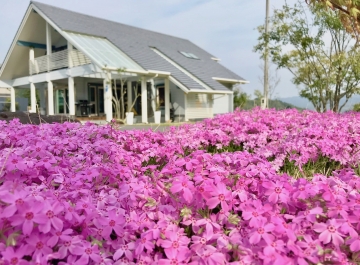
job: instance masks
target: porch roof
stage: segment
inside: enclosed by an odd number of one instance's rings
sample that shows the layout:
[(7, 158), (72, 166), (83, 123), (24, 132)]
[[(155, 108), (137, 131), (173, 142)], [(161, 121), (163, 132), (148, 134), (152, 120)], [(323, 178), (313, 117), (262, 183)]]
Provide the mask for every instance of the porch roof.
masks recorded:
[[(244, 79), (212, 59), (214, 56), (199, 47), (188, 40), (130, 26), (115, 22), (82, 14), (33, 1), (31, 3), (58, 27), (65, 32), (73, 32), (106, 38), (110, 42), (113, 44), (136, 63), (141, 69), (163, 71), (170, 72), (173, 77), (189, 89), (201, 90), (207, 90), (207, 86), (216, 91), (230, 91), (223, 85), (212, 78), (215, 77), (235, 80), (246, 81)], [(171, 63), (152, 50), (152, 48), (155, 48), (180, 67), (175, 66)], [(185, 56), (180, 52), (185, 52), (189, 54), (193, 54), (199, 59), (190, 58)], [(183, 72), (188, 72), (196, 78), (193, 78)]]

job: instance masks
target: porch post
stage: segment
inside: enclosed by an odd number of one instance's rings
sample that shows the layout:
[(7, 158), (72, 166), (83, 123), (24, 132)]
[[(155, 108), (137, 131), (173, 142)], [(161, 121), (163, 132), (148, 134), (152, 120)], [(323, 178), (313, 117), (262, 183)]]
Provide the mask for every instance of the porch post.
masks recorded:
[(112, 92), (111, 77), (111, 73), (105, 73), (106, 77), (104, 79), (104, 85), (103, 83), (104, 89), (104, 109), (106, 116), (106, 121), (110, 123), (113, 118), (112, 105)]
[(72, 68), (73, 66), (72, 56), (73, 46), (70, 42), (67, 42), (68, 56), (68, 68)]
[(75, 92), (74, 83), (74, 79), (73, 77), (69, 77), (68, 80), (68, 86), (69, 100), (68, 105), (69, 103), (69, 115), (71, 116), (75, 116)]
[(30, 96), (31, 108), (29, 112), (34, 113), (36, 113), (36, 88), (34, 83), (30, 83)]
[(49, 73), (51, 70), (51, 62), (52, 44), (51, 31), (51, 27), (46, 21), (46, 41), (47, 59), (47, 67)]
[(165, 100), (165, 122), (171, 121), (170, 120), (170, 85), (169, 78), (165, 78), (164, 86)]
[(10, 108), (11, 112), (15, 112), (16, 111), (16, 107), (15, 94), (15, 90), (12, 86), (10, 89), (10, 95), (11, 103)]
[(36, 73), (37, 73), (37, 71), (34, 61), (35, 61), (34, 48), (30, 48), (29, 51), (29, 57), (30, 65), (29, 63), (30, 67), (30, 75), (32, 75)]
[(46, 103), (45, 92), (45, 85), (43, 84), (41, 84), (37, 89), (39, 93), (39, 97), (40, 103), (39, 110), (40, 114), (43, 114), (45, 110)]
[(151, 84), (151, 104), (154, 116), (155, 118), (156, 104), (156, 92), (155, 88), (154, 79), (152, 79), (150, 80)]
[(132, 83), (131, 81), (127, 81), (127, 107), (128, 105), (127, 111), (130, 112), (131, 112), (131, 107), (133, 102), (132, 95)]
[(148, 123), (147, 110), (147, 85), (146, 78), (144, 77), (142, 77), (141, 82), (141, 100), (142, 118), (142, 123)]
[(47, 98), (48, 96), (48, 107), (47, 114), (50, 115), (54, 115), (54, 106), (53, 89), (53, 85), (52, 81), (48, 81)]

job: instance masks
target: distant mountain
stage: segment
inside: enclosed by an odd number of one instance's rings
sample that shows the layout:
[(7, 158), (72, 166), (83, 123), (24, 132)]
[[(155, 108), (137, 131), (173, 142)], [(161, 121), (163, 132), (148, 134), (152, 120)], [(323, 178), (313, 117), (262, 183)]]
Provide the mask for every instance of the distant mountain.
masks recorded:
[[(288, 108), (293, 108), (302, 109), (292, 104), (282, 101), (278, 99), (273, 99), (275, 100), (269, 100), (269, 104), (270, 108), (274, 108), (278, 110), (280, 110)], [(248, 110), (260, 105), (260, 100), (258, 99), (254, 99), (256, 100), (248, 100), (243, 108), (243, 109)]]
[[(311, 110), (315, 110), (315, 109), (310, 101), (305, 98), (303, 98), (299, 96), (294, 96), (296, 97), (279, 98), (280, 101), (288, 103), (300, 108), (305, 109)], [(354, 96), (350, 98), (350, 99), (343, 109), (342, 111), (344, 111), (351, 110), (354, 104), (359, 103), (360, 103), (360, 95), (354, 95)], [(345, 99), (341, 99), (343, 100), (340, 100), (340, 105), (344, 103), (345, 101)]]

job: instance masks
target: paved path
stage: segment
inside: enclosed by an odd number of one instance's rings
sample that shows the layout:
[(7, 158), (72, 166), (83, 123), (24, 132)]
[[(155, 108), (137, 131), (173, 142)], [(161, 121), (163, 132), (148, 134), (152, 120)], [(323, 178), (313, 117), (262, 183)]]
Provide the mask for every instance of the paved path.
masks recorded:
[(120, 125), (119, 128), (121, 130), (148, 130), (150, 129), (158, 131), (165, 131), (171, 126), (165, 125), (150, 125), (142, 124), (140, 125)]
[(147, 130), (151, 129), (155, 131), (159, 131), (163, 132), (167, 130), (172, 126), (178, 126), (183, 124), (185, 123), (175, 123), (171, 124), (144, 124), (126, 125), (120, 125), (119, 128), (121, 130)]

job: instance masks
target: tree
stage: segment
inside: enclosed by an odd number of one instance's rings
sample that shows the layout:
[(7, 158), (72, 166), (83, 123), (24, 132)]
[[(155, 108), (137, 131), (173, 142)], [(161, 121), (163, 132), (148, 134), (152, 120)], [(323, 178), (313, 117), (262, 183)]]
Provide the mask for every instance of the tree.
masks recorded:
[[(125, 107), (124, 96), (126, 95), (127, 91), (124, 90), (124, 86), (127, 81), (127, 79), (123, 77), (123, 75), (122, 74), (127, 70), (123, 68), (117, 70), (120, 75), (120, 96), (118, 93), (116, 81), (116, 79), (115, 78), (113, 82), (114, 86), (114, 94), (112, 98), (112, 102), (115, 110), (115, 115), (116, 119), (122, 122), (125, 122)], [(131, 106), (128, 106), (128, 110), (131, 111), (135, 104), (137, 100), (141, 95), (138, 92), (139, 85), (140, 81), (138, 81), (133, 89), (134, 89), (135, 93), (135, 98), (134, 98)]]
[[(270, 102), (273, 98), (275, 91), (276, 88), (279, 84), (281, 80), (281, 79), (278, 75), (278, 70), (280, 69), (276, 68), (274, 72), (272, 69), (273, 64), (269, 66), (268, 85), (269, 85), (268, 90), (269, 107), (271, 107), (270, 104)], [(259, 80), (263, 87), (264, 85), (264, 77), (263, 75), (258, 77)], [(264, 64), (262, 64), (259, 66), (263, 73), (264, 69)]]
[(234, 108), (240, 108), (240, 109), (244, 108), (245, 105), (249, 99), (249, 95), (246, 93), (242, 91), (240, 86), (238, 86), (234, 88), (234, 92), (233, 99)]
[[(338, 11), (325, 12), (318, 4), (313, 6), (309, 9), (300, 1), (292, 7), (285, 3), (282, 9), (275, 10), (273, 15), (270, 20), (272, 25), (269, 34), (265, 34), (263, 25), (258, 28), (260, 35), (258, 45), (254, 47), (256, 52), (264, 53), (266, 44), (269, 43), (269, 52), (274, 63), (280, 68), (287, 68), (293, 75), (293, 83), (297, 85), (300, 89), (300, 96), (304, 97), (310, 100), (317, 111), (323, 112), (329, 109), (337, 112), (341, 111), (352, 95), (359, 93), (360, 77), (360, 55), (356, 43), (345, 29), (338, 16)], [(345, 97), (345, 102), (340, 106), (340, 100)], [(330, 41), (326, 41), (327, 37)]]
[(338, 10), (337, 14), (345, 29), (359, 40), (360, 34), (360, 0), (305, 0), (308, 4), (316, 5), (325, 10), (331, 12), (334, 10)]
[[(31, 93), (30, 88), (18, 88), (20, 89), (16, 89), (15, 91), (19, 96), (20, 97), (27, 98), (28, 100), (28, 106), (32, 105), (31, 104)], [(40, 105), (40, 97), (39, 92), (40, 91), (36, 90), (36, 104), (39, 105)]]

